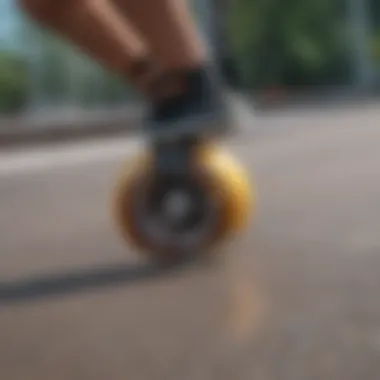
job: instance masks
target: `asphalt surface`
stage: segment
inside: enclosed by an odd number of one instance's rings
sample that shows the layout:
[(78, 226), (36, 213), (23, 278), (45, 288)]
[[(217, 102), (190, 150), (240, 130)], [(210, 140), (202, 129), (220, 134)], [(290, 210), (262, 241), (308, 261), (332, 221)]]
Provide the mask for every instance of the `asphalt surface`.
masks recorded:
[(140, 144), (130, 139), (93, 141), (19, 150), (14, 149), (0, 153), (0, 377), (5, 380), (44, 379), (64, 380), (173, 379), (321, 380), (374, 380), (380, 378), (380, 167), (380, 149), (379, 106), (361, 106), (342, 109), (287, 111), (252, 118), (248, 111), (241, 116), (245, 124), (244, 133), (229, 143), (229, 147), (242, 161), (259, 188), (259, 203), (251, 225), (241, 237), (226, 246), (226, 261), (215, 267), (184, 268), (166, 273), (159, 272), (141, 262), (135, 252), (121, 242), (109, 220), (108, 201), (114, 178), (122, 162), (133, 154)]

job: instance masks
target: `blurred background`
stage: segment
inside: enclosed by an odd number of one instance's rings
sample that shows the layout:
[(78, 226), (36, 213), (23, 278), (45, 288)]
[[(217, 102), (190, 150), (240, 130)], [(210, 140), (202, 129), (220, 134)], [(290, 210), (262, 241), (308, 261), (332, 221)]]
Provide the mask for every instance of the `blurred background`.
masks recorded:
[(380, 175), (380, 109), (378, 95), (380, 87), (380, 2), (376, 0), (220, 0), (195, 2), (193, 8), (200, 25), (211, 39), (214, 57), (229, 85), (241, 132), (223, 145), (237, 157), (258, 189), (257, 205), (249, 228), (221, 249), (226, 254), (220, 265), (161, 272), (140, 259), (134, 249), (120, 239), (110, 219), (109, 205), (116, 176), (122, 168), (129, 167), (142, 142), (137, 136), (125, 132), (139, 129), (140, 101), (131, 88), (62, 41), (44, 32), (20, 14), (12, 0), (0, 0), (0, 378), (6, 380), (42, 379), (228, 380), (375, 380), (380, 378)]
[[(219, 31), (216, 40), (217, 52), (225, 72), (231, 83), (253, 94), (275, 90), (279, 92), (318, 91), (344, 87), (344, 91), (372, 93), (379, 87), (380, 47), (380, 6), (376, 0), (298, 1), (283, 4), (279, 1), (243, 0), (229, 1), (223, 0), (207, 6), (214, 5)], [(13, 0), (1, 0), (0, 52), (0, 76), (1, 80), (0, 112), (5, 115), (13, 115), (24, 111), (61, 110), (72, 108), (88, 109), (114, 107), (124, 104), (133, 97), (132, 91), (116, 78), (60, 40), (45, 33), (20, 14)], [(204, 5), (195, 4), (195, 12), (201, 21)]]

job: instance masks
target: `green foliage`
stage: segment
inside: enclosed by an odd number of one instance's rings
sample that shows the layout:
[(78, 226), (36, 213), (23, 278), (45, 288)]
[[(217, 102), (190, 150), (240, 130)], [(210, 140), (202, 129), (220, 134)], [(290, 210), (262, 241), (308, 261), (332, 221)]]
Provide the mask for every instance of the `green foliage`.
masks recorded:
[(370, 42), (370, 47), (371, 57), (375, 66), (380, 67), (380, 27), (379, 29), (375, 31)]
[(26, 67), (21, 58), (12, 53), (4, 52), (0, 52), (0, 113), (5, 114), (19, 111), (25, 104), (27, 99), (27, 74)]
[(230, 2), (229, 11), (229, 28), (230, 42), (242, 74), (244, 83), (248, 86), (262, 87), (274, 85), (316, 85), (333, 80), (340, 82), (346, 53), (345, 26), (343, 19), (342, 5), (339, 1), (323, 0), (235, 0)]

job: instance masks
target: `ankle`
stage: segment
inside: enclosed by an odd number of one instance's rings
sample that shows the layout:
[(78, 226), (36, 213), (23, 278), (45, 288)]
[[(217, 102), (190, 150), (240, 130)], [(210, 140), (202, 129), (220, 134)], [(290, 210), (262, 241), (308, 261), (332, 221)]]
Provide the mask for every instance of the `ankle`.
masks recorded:
[(138, 59), (129, 67), (126, 75), (129, 79), (143, 94), (148, 100), (154, 104), (164, 102), (168, 100), (185, 96), (191, 92), (201, 91), (201, 87), (208, 87), (208, 68), (206, 63), (199, 64), (198, 66), (187, 67), (183, 67), (175, 69), (163, 69), (151, 56), (147, 55)]
[(155, 83), (162, 75), (162, 70), (159, 65), (150, 55), (147, 55), (142, 57), (135, 59), (125, 72), (125, 76), (132, 85), (138, 89), (143, 95), (149, 99), (152, 97), (152, 83)]
[(203, 88), (208, 88), (210, 79), (208, 73), (208, 69), (205, 64), (196, 67), (184, 68), (163, 72), (161, 76), (157, 77), (155, 81), (151, 86), (151, 90), (152, 100), (158, 102), (189, 95), (190, 93), (201, 92)]

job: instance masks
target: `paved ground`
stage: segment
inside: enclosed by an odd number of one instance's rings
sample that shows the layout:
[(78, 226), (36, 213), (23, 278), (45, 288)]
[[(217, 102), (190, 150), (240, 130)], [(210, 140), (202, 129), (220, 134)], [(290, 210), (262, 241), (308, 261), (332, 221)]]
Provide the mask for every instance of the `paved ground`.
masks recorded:
[(380, 142), (379, 111), (372, 107), (342, 110), (283, 112), (270, 116), (259, 116), (255, 125), (247, 112), (241, 115), (246, 126), (244, 136), (231, 143), (231, 149), (239, 155), (259, 186), (260, 200), (254, 223), (240, 240), (231, 243), (229, 261), (216, 269), (189, 269), (163, 275), (142, 265), (131, 250), (123, 246), (109, 223), (107, 202), (113, 178), (125, 156), (132, 154), (139, 144), (130, 140), (107, 140), (24, 151), (0, 152), (0, 374), (5, 380), (132, 379), (177, 379), (318, 380), (322, 379), (349, 380), (380, 378), (380, 200)]

